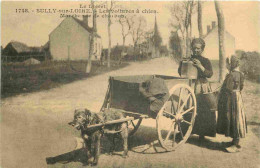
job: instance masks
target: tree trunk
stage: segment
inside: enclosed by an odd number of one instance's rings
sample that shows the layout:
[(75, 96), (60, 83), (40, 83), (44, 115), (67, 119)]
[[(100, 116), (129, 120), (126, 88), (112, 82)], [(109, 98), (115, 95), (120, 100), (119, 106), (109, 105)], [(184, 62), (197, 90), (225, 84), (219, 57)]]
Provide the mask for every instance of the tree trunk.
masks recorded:
[(123, 47), (121, 55), (120, 53), (119, 63), (120, 65), (122, 61), (122, 57), (125, 52), (125, 44), (126, 36), (123, 36)]
[(94, 42), (94, 38), (93, 31), (90, 35), (90, 44), (89, 53), (87, 65), (86, 69), (86, 73), (90, 73), (92, 65), (92, 63), (91, 58), (93, 54)]
[(202, 19), (202, 8), (201, 1), (199, 0), (198, 3), (198, 25), (199, 37), (202, 38), (203, 34)]
[(186, 12), (185, 24), (186, 40), (186, 58), (189, 58), (191, 55), (190, 41), (191, 37), (190, 34), (191, 36), (191, 7), (192, 9), (191, 4), (192, 6), (191, 2), (192, 3), (190, 0), (188, 3), (187, 1)]
[(186, 39), (184, 38), (180, 38), (181, 52), (182, 59), (183, 58), (187, 57), (186, 56)]
[(125, 49), (125, 43), (126, 37), (124, 35), (123, 40), (123, 52)]
[(187, 27), (186, 30), (186, 58), (189, 58), (190, 56), (190, 47), (189, 43), (190, 39), (189, 34), (190, 36), (189, 31), (189, 27)]
[(91, 33), (90, 34), (90, 44), (89, 53), (87, 65), (86, 69), (86, 73), (90, 73), (92, 65), (92, 63), (91, 59), (93, 54), (94, 44), (94, 34), (97, 29), (96, 26), (96, 9), (94, 9), (94, 1), (92, 0), (91, 2), (93, 13), (93, 29)]
[(136, 54), (136, 50), (137, 42), (134, 42), (134, 54), (133, 52), (134, 56), (134, 60), (135, 62), (137, 57)]
[(189, 46), (191, 49), (191, 45), (192, 33), (192, 16), (193, 4), (194, 6), (193, 1), (190, 2), (190, 7), (189, 20), (189, 27), (190, 25), (189, 30), (189, 34), (190, 32), (189, 37), (190, 37), (189, 42)]
[(108, 41), (109, 39), (108, 44), (108, 55), (107, 62), (108, 60), (107, 67), (110, 68), (111, 66), (110, 62), (111, 54), (111, 28), (110, 30), (111, 26), (111, 17), (110, 19), (111, 14), (109, 10), (108, 17), (108, 38), (109, 36)]
[(219, 2), (215, 0), (215, 7), (218, 20), (218, 28), (219, 46), (219, 80), (221, 83), (224, 79), (225, 73), (225, 66), (226, 62), (225, 61), (225, 45), (224, 47), (225, 39), (225, 30), (224, 15), (221, 6)]

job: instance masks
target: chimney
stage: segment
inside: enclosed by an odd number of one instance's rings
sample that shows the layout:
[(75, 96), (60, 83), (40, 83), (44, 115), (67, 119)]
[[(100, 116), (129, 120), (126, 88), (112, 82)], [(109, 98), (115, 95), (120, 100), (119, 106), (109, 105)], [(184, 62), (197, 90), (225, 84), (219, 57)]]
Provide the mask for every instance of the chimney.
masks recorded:
[(216, 22), (214, 21), (212, 21), (212, 29), (214, 29), (216, 25)]
[(207, 28), (207, 35), (211, 30), (210, 25), (208, 25)]
[(83, 23), (88, 27), (89, 27), (88, 24), (88, 15), (83, 15)]

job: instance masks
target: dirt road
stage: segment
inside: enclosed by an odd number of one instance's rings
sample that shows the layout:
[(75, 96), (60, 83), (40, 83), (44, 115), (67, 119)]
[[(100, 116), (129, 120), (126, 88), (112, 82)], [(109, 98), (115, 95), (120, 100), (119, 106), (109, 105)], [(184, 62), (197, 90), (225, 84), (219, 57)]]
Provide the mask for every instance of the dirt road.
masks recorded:
[[(72, 83), (51, 90), (28, 94), (21, 95), (2, 100), (1, 105), (1, 168), (21, 168), (68, 167), (84, 167), (81, 161), (71, 162), (65, 164), (59, 163), (51, 165), (47, 165), (45, 161), (46, 157), (56, 156), (74, 150), (75, 144), (74, 137), (79, 135), (76, 131), (67, 124), (72, 119), (74, 109), (79, 108), (86, 107), (92, 110), (98, 111), (102, 105), (107, 88), (109, 76), (121, 75), (155, 74), (172, 75), (176, 75), (177, 66), (173, 61), (168, 58), (159, 58), (145, 62), (139, 63), (133, 63), (129, 66), (122, 69)], [(249, 126), (249, 133), (245, 141), (242, 142), (243, 147), (243, 152), (232, 154), (226, 153), (222, 151), (221, 142), (232, 140), (219, 135), (215, 138), (206, 138), (205, 143), (199, 143), (197, 135), (189, 138), (188, 142), (173, 152), (166, 153), (140, 154), (130, 150), (128, 158), (124, 159), (117, 155), (109, 156), (105, 154), (101, 154), (99, 167), (217, 167), (221, 167), (225, 168), (234, 167), (250, 167), (254, 168), (260, 166), (259, 153), (260, 142)], [(130, 140), (130, 147), (150, 142), (156, 139), (155, 120), (147, 119), (137, 132)]]

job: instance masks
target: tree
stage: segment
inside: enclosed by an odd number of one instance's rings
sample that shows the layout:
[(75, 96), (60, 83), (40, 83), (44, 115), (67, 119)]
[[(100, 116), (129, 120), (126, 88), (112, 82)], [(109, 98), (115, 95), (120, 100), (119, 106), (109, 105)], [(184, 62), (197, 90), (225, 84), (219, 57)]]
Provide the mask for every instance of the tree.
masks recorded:
[(198, 21), (198, 25), (199, 37), (202, 38), (203, 34), (202, 19), (202, 2), (199, 0), (198, 1), (198, 19), (197, 17)]
[(111, 56), (111, 23), (112, 25), (111, 14), (112, 11), (115, 7), (115, 2), (116, 1), (110, 0), (106, 6), (108, 11), (108, 55), (107, 59), (108, 63), (107, 65), (109, 69), (111, 66), (110, 60)]
[(241, 60), (240, 65), (240, 71), (243, 72), (248, 79), (255, 81), (259, 83), (260, 83), (260, 65), (259, 67), (260, 61), (260, 53), (255, 51), (251, 52), (246, 52), (241, 50), (237, 50), (236, 53), (236, 54), (240, 59)]
[(193, 9), (195, 5), (194, 1), (183, 1), (179, 2), (174, 2), (173, 5), (169, 7), (171, 14), (171, 21), (170, 26), (174, 32), (175, 31), (176, 31), (179, 37), (181, 43), (182, 57), (189, 57), (190, 55), (190, 43), (192, 35), (192, 24), (191, 24)]
[(86, 73), (90, 73), (92, 65), (92, 63), (91, 59), (93, 54), (94, 46), (94, 42), (95, 36), (97, 32), (96, 19), (96, 9), (94, 5), (95, 5), (94, 0), (91, 0), (91, 4), (93, 15), (92, 14), (93, 20), (93, 27), (90, 34), (90, 45), (89, 52), (88, 61), (86, 69)]
[(186, 57), (190, 57), (191, 55), (191, 45), (192, 29), (192, 23), (191, 25), (192, 17), (192, 12), (194, 4), (194, 1), (192, 0), (193, 1), (188, 1), (186, 4), (186, 17), (185, 21), (186, 33)]
[(224, 79), (226, 63), (225, 52), (225, 48), (224, 44), (225, 40), (225, 27), (224, 16), (221, 5), (220, 4), (217, 0), (215, 0), (215, 8), (218, 20), (218, 29), (219, 47), (219, 80), (221, 83)]
[[(125, 44), (126, 38), (130, 33), (131, 26), (130, 23), (130, 17), (128, 16), (124, 17), (126, 18), (121, 17), (121, 19), (120, 17), (118, 21), (121, 26), (121, 31), (123, 42), (123, 50), (122, 52), (126, 51), (125, 50)], [(121, 63), (121, 55), (120, 53), (119, 63)]]
[(174, 58), (178, 63), (181, 60), (182, 56), (181, 44), (180, 39), (176, 31), (175, 32), (173, 31), (172, 30), (169, 42), (169, 45), (173, 52), (173, 54), (172, 52)]
[(135, 59), (136, 61), (136, 50), (138, 45), (145, 36), (146, 19), (142, 16), (136, 17), (138, 16), (134, 15), (129, 19), (130, 30), (130, 34), (131, 34), (134, 46)]

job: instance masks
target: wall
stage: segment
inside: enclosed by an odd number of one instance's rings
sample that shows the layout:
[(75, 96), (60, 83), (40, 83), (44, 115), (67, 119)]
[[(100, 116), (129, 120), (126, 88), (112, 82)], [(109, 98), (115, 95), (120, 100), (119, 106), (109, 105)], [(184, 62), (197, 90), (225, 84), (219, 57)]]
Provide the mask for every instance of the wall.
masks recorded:
[(72, 18), (65, 18), (57, 28), (53, 30), (49, 36), (50, 42), (50, 51), (52, 56), (54, 60), (86, 60), (88, 59), (89, 51), (89, 33)]
[[(206, 45), (205, 49), (203, 53), (205, 57), (209, 58), (211, 60), (219, 60), (219, 48), (218, 33), (218, 29), (216, 28), (213, 30), (204, 38)], [(225, 53), (226, 57), (230, 57), (231, 55), (235, 53), (235, 38), (228, 33), (226, 31), (225, 38)]]

